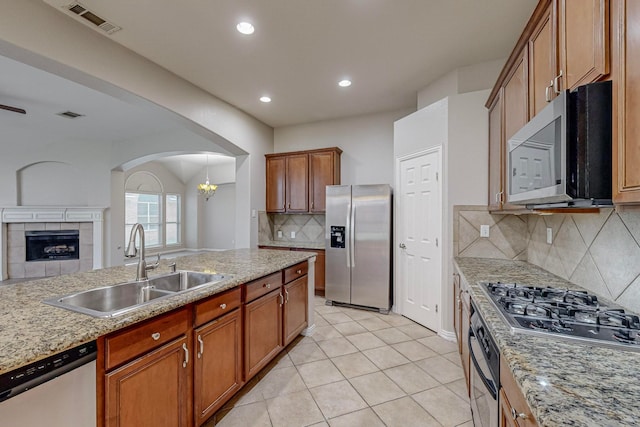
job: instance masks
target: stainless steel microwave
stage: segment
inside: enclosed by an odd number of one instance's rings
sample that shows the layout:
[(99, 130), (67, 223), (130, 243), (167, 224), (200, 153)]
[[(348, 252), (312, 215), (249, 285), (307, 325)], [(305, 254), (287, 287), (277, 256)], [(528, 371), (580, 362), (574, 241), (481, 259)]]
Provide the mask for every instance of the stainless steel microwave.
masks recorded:
[(507, 142), (507, 183), (508, 203), (535, 207), (574, 207), (610, 205), (612, 188), (611, 116), (611, 81), (587, 84), (572, 91), (564, 91), (534, 117)]

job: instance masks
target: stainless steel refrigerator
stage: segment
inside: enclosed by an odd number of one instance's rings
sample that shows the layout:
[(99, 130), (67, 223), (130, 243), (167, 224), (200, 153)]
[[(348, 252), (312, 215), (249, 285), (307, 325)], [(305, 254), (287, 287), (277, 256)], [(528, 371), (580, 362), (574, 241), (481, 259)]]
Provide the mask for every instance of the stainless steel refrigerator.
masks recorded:
[(325, 296), (328, 305), (339, 303), (378, 309), (381, 313), (388, 313), (392, 305), (391, 268), (392, 218), (392, 191), (389, 185), (339, 185), (326, 187), (325, 248), (326, 260), (325, 283)]

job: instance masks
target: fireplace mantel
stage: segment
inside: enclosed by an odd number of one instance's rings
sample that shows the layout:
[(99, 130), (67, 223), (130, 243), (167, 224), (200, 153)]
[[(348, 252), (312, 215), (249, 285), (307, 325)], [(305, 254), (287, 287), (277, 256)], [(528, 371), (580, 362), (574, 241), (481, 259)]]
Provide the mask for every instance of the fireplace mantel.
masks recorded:
[(72, 222), (76, 223), (85, 222), (91, 222), (93, 225), (93, 269), (103, 268), (104, 222), (104, 214), (105, 208), (93, 207), (6, 207), (0, 209), (0, 280), (4, 280), (8, 279), (7, 258), (7, 223), (23, 223)]

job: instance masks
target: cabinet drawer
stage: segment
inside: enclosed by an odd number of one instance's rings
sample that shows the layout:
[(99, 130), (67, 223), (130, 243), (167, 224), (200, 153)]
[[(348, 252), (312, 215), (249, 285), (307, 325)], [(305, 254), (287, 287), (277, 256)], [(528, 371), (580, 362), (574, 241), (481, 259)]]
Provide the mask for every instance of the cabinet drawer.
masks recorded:
[(189, 326), (189, 311), (186, 307), (179, 310), (142, 323), (134, 326), (123, 331), (115, 333), (105, 338), (106, 364), (107, 370), (119, 365), (166, 343), (179, 336), (187, 333)]
[(238, 287), (233, 289), (212, 297), (205, 301), (199, 302), (195, 305), (195, 322), (194, 326), (199, 326), (222, 315), (230, 312), (241, 305), (241, 288)]
[(303, 262), (287, 268), (284, 271), (284, 283), (288, 283), (298, 278), (307, 274), (308, 272), (308, 261)]
[(282, 285), (282, 274), (280, 271), (256, 280), (255, 280), (244, 285), (244, 301), (249, 302), (276, 289)]

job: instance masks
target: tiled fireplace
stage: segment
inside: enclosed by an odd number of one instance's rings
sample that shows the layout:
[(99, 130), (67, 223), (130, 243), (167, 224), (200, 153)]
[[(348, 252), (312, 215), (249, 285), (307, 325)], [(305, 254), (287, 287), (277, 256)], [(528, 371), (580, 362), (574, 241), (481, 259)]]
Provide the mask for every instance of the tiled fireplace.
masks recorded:
[(13, 207), (0, 209), (1, 226), (0, 233), (0, 280), (47, 277), (94, 269), (103, 267), (103, 208), (47, 208)]

